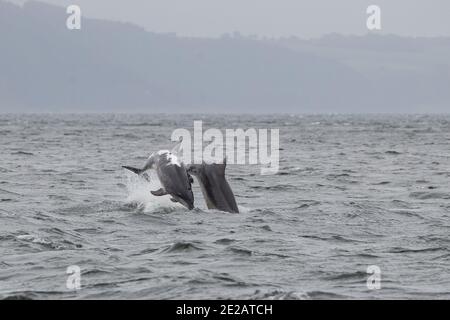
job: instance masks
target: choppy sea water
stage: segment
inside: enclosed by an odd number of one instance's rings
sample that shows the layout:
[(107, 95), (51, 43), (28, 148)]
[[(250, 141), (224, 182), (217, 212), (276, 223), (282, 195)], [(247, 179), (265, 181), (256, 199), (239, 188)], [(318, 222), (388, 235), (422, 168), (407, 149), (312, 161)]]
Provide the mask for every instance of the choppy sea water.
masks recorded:
[[(251, 299), (275, 299), (450, 298), (450, 116), (412, 115), (311, 115), (307, 116), (271, 115), (260, 116), (164, 115), (0, 115), (0, 298), (69, 299), (177, 299), (228, 298)], [(241, 214), (230, 214), (206, 209), (198, 184), (194, 183), (197, 210), (187, 211), (168, 200), (151, 196), (155, 181), (148, 183), (121, 169), (121, 164), (140, 166), (151, 152), (171, 147), (170, 135), (175, 128), (192, 128), (194, 120), (204, 120), (203, 128), (280, 128), (280, 171), (277, 175), (261, 176), (258, 166), (227, 166), (227, 176), (241, 210)], [(81, 289), (73, 292), (66, 287), (66, 268), (75, 264), (81, 268)], [(367, 266), (376, 265), (381, 269), (381, 290), (367, 289)]]

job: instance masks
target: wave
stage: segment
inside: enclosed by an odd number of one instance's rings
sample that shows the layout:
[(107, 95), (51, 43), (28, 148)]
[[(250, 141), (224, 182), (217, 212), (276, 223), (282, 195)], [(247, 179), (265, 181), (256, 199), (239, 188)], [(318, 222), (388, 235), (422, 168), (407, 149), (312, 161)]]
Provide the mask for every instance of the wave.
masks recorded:
[[(66, 239), (53, 240), (47, 237), (43, 237), (33, 234), (22, 234), (15, 236), (15, 239), (24, 244), (31, 244), (29, 245), (35, 244), (47, 249), (54, 250), (80, 249), (84, 245), (77, 243), (75, 243)], [(55, 228), (45, 230), (48, 231), (55, 229), (58, 230)]]
[(245, 256), (250, 256), (254, 253), (252, 251), (247, 249), (235, 247), (230, 247), (226, 250), (229, 251), (235, 254)]
[(423, 216), (417, 213), (410, 211), (412, 210), (399, 209), (395, 209), (397, 210), (392, 210), (390, 211), (396, 214), (408, 217), (413, 217), (422, 219), (426, 219)]
[(326, 279), (329, 280), (356, 280), (365, 281), (367, 277), (367, 273), (362, 271), (354, 271), (356, 272), (345, 273), (341, 273), (327, 277)]
[(26, 234), (22, 234), (24, 235), (20, 235), (16, 236), (16, 239), (20, 241), (32, 243), (44, 246), (44, 247), (55, 250), (60, 250), (64, 248), (60, 245), (46, 238), (40, 237), (36, 235)]
[(297, 209), (301, 209), (308, 208), (314, 206), (320, 205), (321, 203), (320, 201), (312, 200), (300, 200), (296, 202), (299, 204), (296, 208)]
[(419, 253), (430, 252), (443, 251), (447, 251), (447, 248), (445, 247), (437, 247), (421, 248), (417, 249), (413, 248), (393, 247), (395, 248), (391, 248), (389, 252), (392, 253)]
[(440, 199), (444, 199), (446, 200), (450, 199), (450, 194), (446, 193), (438, 192), (413, 192), (408, 195), (412, 198), (414, 198), (422, 200)]
[(0, 192), (12, 195), (22, 196), (23, 195), (15, 192), (0, 188)]
[(258, 190), (283, 191), (292, 190), (296, 190), (297, 188), (298, 187), (288, 184), (276, 184), (278, 185), (268, 186), (260, 186), (258, 185), (250, 186), (250, 189)]
[(391, 184), (391, 182), (389, 181), (380, 181), (382, 182), (372, 183), (372, 185), (384, 185)]
[(20, 151), (15, 152), (11, 153), (11, 155), (22, 155), (29, 156), (33, 156), (34, 154), (30, 152)]
[[(218, 284), (229, 287), (244, 287), (253, 286), (254, 284), (246, 282), (235, 275), (232, 275), (226, 272), (217, 272), (204, 269), (200, 270), (201, 277), (200, 281), (207, 281), (211, 283)], [(199, 280), (199, 277), (193, 280)]]
[(222, 239), (219, 239), (214, 242), (215, 244), (228, 245), (236, 241), (235, 239), (224, 238), (220, 238)]
[(162, 250), (163, 253), (185, 252), (186, 252), (202, 250), (201, 248), (197, 246), (193, 243), (189, 242), (175, 242)]
[(293, 291), (274, 290), (268, 291), (265, 292), (260, 290), (256, 290), (252, 295), (243, 297), (244, 299), (257, 300), (306, 300), (311, 299), (311, 298), (308, 293), (304, 292), (305, 293)]
[(393, 150), (389, 150), (385, 152), (385, 154), (392, 155), (399, 155), (403, 153)]
[(65, 294), (68, 292), (58, 291), (22, 291), (20, 292), (14, 292), (6, 294), (2, 296), (0, 296), (0, 300), (34, 300), (51, 299), (55, 299), (55, 297), (61, 297), (61, 295)]

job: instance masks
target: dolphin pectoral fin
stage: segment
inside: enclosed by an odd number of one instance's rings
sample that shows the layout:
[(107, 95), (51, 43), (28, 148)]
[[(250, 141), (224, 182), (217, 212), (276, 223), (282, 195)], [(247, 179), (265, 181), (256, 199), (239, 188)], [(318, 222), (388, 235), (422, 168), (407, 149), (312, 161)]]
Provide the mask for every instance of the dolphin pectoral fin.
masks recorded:
[(167, 192), (162, 188), (159, 189), (155, 191), (150, 191), (152, 195), (157, 196), (162, 196), (167, 195)]
[(179, 202), (175, 199), (173, 198), (172, 198), (170, 198), (171, 201), (175, 203)]
[(122, 166), (122, 168), (126, 169), (138, 175), (142, 174), (144, 171), (144, 170), (132, 167), (126, 166)]

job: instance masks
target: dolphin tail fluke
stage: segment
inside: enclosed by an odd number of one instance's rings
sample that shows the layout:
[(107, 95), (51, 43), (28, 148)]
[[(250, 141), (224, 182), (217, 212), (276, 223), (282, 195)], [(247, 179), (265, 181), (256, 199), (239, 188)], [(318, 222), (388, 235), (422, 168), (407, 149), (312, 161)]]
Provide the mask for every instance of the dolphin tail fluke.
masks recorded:
[(141, 175), (145, 170), (132, 167), (126, 166), (122, 166), (122, 168), (126, 169), (138, 175)]

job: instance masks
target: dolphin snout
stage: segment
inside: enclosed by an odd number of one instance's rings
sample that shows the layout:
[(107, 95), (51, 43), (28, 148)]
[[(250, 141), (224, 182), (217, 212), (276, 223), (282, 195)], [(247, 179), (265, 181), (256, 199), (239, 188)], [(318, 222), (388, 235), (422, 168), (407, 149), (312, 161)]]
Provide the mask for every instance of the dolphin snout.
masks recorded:
[(190, 199), (186, 200), (188, 199), (183, 199), (184, 205), (190, 210), (194, 209), (194, 202), (192, 198), (192, 200)]
[(181, 204), (190, 210), (194, 209), (194, 201), (193, 199), (184, 197), (177, 196), (173, 198), (175, 198), (177, 202), (181, 203)]
[(187, 208), (190, 210), (193, 210), (194, 209), (194, 205), (193, 202), (182, 201), (182, 204)]

